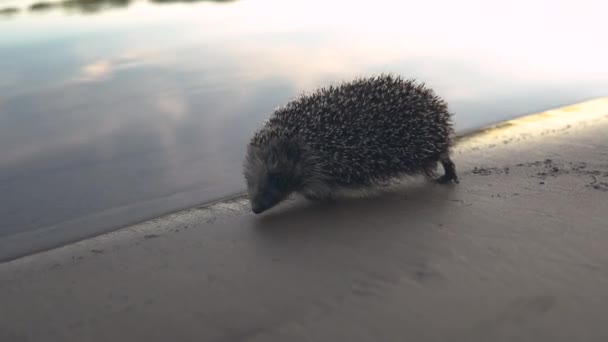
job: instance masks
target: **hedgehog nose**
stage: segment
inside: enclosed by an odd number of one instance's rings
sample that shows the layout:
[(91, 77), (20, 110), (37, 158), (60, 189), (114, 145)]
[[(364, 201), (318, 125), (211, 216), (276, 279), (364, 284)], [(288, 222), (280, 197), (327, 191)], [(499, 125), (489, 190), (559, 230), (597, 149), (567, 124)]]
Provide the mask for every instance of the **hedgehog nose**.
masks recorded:
[(264, 210), (265, 209), (261, 206), (257, 205), (253, 205), (252, 208), (253, 213), (258, 214), (262, 213)]

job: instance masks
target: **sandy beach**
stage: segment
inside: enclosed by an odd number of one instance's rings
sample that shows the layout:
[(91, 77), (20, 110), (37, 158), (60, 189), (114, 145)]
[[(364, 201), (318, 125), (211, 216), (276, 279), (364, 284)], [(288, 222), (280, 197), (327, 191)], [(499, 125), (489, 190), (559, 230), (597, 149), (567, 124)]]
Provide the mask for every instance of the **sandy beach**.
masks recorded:
[(243, 197), (183, 211), (83, 241), (0, 264), (0, 341), (333, 341), (569, 341), (608, 341), (608, 156), (608, 97), (510, 121), (459, 140), (454, 156), (461, 181), (459, 185), (412, 184), (390, 194), (364, 199), (349, 199), (322, 206), (295, 199), (262, 216), (254, 216)]

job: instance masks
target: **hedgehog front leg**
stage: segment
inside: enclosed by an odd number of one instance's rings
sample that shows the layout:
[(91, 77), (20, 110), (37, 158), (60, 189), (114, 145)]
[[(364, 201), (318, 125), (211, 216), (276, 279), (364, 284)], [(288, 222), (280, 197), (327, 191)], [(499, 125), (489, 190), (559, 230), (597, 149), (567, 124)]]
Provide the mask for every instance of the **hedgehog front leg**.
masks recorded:
[(333, 197), (333, 192), (331, 187), (326, 184), (322, 183), (316, 183), (318, 184), (311, 185), (299, 192), (308, 200), (311, 201), (330, 201)]
[(333, 198), (332, 196), (328, 195), (323, 195), (306, 193), (302, 195), (309, 201), (316, 202), (327, 202), (332, 200)]
[(445, 172), (445, 174), (436, 180), (440, 184), (446, 184), (450, 182), (459, 183), (458, 177), (456, 172), (456, 168), (448, 153), (444, 153), (440, 155), (439, 160)]

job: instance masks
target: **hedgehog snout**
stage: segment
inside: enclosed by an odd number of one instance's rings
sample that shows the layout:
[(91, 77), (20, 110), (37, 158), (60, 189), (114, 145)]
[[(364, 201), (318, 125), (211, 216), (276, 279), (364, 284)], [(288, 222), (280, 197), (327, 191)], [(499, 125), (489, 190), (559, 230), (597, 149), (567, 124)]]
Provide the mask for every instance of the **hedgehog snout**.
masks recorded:
[(250, 199), (250, 203), (252, 212), (256, 214), (259, 214), (263, 212), (267, 209), (267, 204), (263, 203), (265, 202), (261, 200), (257, 197)]
[(272, 182), (268, 182), (259, 188), (255, 190), (250, 193), (250, 198), (251, 208), (254, 213), (258, 214), (272, 208), (278, 204), (282, 201), (289, 195), (289, 191), (287, 191), (281, 187), (274, 184)]
[(276, 205), (279, 201), (271, 196), (270, 194), (262, 194), (251, 199), (251, 208), (254, 214), (259, 214), (271, 208)]
[(255, 214), (259, 214), (265, 211), (266, 209), (261, 205), (257, 203), (253, 203), (252, 206), (252, 212)]

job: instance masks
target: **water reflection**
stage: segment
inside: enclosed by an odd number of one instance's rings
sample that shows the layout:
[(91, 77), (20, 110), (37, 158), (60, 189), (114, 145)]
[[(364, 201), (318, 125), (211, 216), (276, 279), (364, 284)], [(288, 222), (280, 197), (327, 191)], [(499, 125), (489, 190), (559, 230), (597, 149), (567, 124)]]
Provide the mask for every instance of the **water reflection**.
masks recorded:
[(40, 3), (36, 3), (32, 4), (29, 8), (30, 11), (44, 11), (52, 8), (55, 7), (55, 3), (41, 2)]
[[(33, 3), (26, 8), (27, 11), (34, 13), (42, 13), (57, 10), (61, 10), (68, 13), (75, 12), (85, 14), (97, 13), (101, 11), (109, 9), (126, 8), (130, 5), (137, 2), (141, 2), (143, 0), (63, 0), (65, 1), (51, 2), (43, 1)], [(228, 3), (237, 1), (239, 0), (146, 0), (150, 3), (159, 4), (184, 3), (212, 2), (217, 3)], [(0, 8), (0, 16), (8, 17), (19, 13), (20, 9), (17, 7), (7, 7), (5, 8)]]
[(84, 13), (94, 13), (104, 9), (124, 7), (128, 6), (132, 2), (129, 0), (68, 0), (60, 2), (40, 2), (32, 4), (29, 8), (30, 11), (35, 12), (43, 12), (55, 9), (61, 9), (68, 12), (77, 11)]
[[(0, 255), (5, 239), (39, 231), (38, 236), (80, 236), (208, 201), (242, 189), (241, 163), (244, 146), (253, 130), (276, 107), (304, 90), (356, 75), (389, 71), (424, 80), (447, 99), (456, 115), (456, 127), (461, 131), (518, 115), (608, 94), (607, 52), (597, 48), (602, 40), (602, 11), (596, 10), (598, 21), (588, 17), (575, 25), (562, 25), (577, 9), (562, 10), (552, 4), (552, 15), (540, 25), (532, 14), (521, 15), (523, 7), (537, 16), (547, 15), (546, 9), (510, 4), (501, 10), (504, 17), (468, 13), (473, 0), (443, 1), (439, 12), (436, 3), (383, 0), (379, 2), (250, 0), (217, 5), (205, 0), (182, 6), (160, 6), (150, 1), (106, 1), (70, 3), (79, 8), (123, 8), (118, 11), (101, 11), (95, 17), (67, 16), (62, 9), (51, 15), (20, 15), (0, 23), (0, 197)], [(68, 1), (38, 8), (68, 9)], [(34, 248), (30, 240), (23, 248)]]
[(0, 8), (0, 17), (8, 17), (16, 14), (19, 12), (19, 8), (15, 7), (8, 7), (4, 8)]

